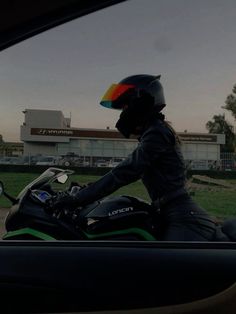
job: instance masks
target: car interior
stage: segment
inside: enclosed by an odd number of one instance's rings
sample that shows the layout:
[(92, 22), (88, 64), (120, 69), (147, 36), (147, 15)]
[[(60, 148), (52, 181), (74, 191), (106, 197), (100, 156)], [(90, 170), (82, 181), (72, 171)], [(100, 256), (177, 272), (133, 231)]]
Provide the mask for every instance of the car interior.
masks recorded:
[[(113, 126), (118, 116), (117, 112), (111, 113), (104, 109), (96, 109), (102, 90), (113, 76), (114, 84), (123, 73), (128, 75), (130, 71), (159, 71), (163, 71), (163, 81), (169, 91), (166, 97), (174, 102), (178, 90), (186, 101), (177, 108), (172, 104), (166, 111), (172, 121), (176, 115), (177, 127), (181, 128), (182, 117), (188, 128), (196, 129), (207, 121), (200, 120), (207, 114), (192, 93), (199, 95), (211, 104), (209, 111), (217, 108), (211, 97), (229, 74), (233, 78), (234, 65), (231, 60), (227, 63), (228, 50), (235, 51), (229, 34), (223, 30), (223, 13), (232, 11), (226, 24), (232, 28), (234, 1), (226, 3), (219, 1), (201, 1), (197, 4), (193, 1), (180, 0), (178, 4), (173, 0), (100, 0), (67, 0), (35, 1), (23, 0), (19, 1), (4, 1), (0, 14), (0, 44), (2, 69), (1, 82), (7, 94), (2, 94), (1, 116), (5, 117), (1, 123), (5, 131), (10, 124), (9, 139), (14, 142), (14, 124), (22, 118), (22, 111), (29, 107), (33, 98), (32, 108), (47, 109), (64, 111), (68, 117), (72, 110), (72, 123), (80, 122), (83, 128), (92, 128), (96, 121), (98, 128)], [(1, 313), (50, 313), (179, 314), (236, 313), (236, 242), (184, 242), (80, 240), (47, 241), (21, 240), (0, 240), (0, 277)], [(98, 158), (97, 168), (116, 167), (116, 161), (124, 160), (118, 156), (112, 163)], [(219, 37), (228, 38), (226, 52), (217, 50), (213, 43), (219, 43)], [(211, 80), (208, 88), (209, 96), (203, 87), (208, 80), (206, 71), (218, 79), (215, 86)], [(217, 60), (215, 69), (212, 61), (223, 52), (227, 56), (220, 58), (222, 65)], [(218, 18), (222, 28), (212, 29)], [(204, 26), (210, 33), (213, 37), (208, 38), (204, 31)], [(197, 40), (198, 36), (204, 40), (201, 47)], [(199, 28), (190, 29), (193, 21)], [(28, 88), (23, 87), (24, 80), (29, 82)], [(194, 104), (191, 108), (186, 104), (192, 100)], [(148, 47), (148, 36), (153, 39)], [(202, 65), (202, 70), (191, 76)], [(189, 27), (193, 38), (187, 35)], [(203, 58), (209, 52), (208, 61)], [(90, 121), (92, 115), (96, 120)]]

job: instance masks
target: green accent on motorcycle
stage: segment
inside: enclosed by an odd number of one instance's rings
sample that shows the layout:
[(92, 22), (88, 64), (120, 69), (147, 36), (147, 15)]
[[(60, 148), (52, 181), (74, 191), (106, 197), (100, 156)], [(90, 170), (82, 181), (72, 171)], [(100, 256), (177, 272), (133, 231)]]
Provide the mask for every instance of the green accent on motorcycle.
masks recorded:
[(89, 240), (91, 240), (103, 237), (107, 237), (116, 235), (120, 235), (135, 234), (140, 236), (146, 241), (156, 241), (156, 240), (151, 234), (144, 230), (139, 228), (131, 228), (127, 229), (104, 233), (97, 234), (95, 235), (84, 232), (84, 233)]
[(46, 234), (41, 232), (34, 229), (28, 228), (25, 228), (14, 231), (11, 231), (7, 232), (7, 234), (3, 236), (3, 240), (8, 239), (9, 241), (11, 237), (19, 236), (24, 235), (30, 235), (35, 237), (41, 240), (49, 241), (50, 240), (56, 240), (56, 239)]

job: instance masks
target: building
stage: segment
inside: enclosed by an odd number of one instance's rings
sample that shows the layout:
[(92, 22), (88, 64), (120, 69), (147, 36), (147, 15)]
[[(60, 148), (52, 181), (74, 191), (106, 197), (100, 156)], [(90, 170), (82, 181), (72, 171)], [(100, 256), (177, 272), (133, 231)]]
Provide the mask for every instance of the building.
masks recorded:
[(137, 143), (135, 139), (130, 139), (126, 140), (120, 133), (114, 130), (82, 129), (70, 127), (70, 118), (65, 118), (61, 111), (45, 110), (36, 110), (28, 109), (24, 111), (25, 117), (25, 121), (21, 127), (21, 139), (24, 143), (24, 155), (34, 155), (38, 154), (51, 155), (64, 155), (73, 153), (80, 156), (103, 158), (125, 157), (136, 147)]
[[(115, 158), (124, 158), (134, 150), (137, 145), (137, 141), (135, 138), (125, 139), (120, 133), (115, 130), (105, 129), (84, 129), (71, 127), (71, 118), (65, 118), (61, 111), (47, 110), (26, 109), (24, 112), (25, 116), (25, 120), (21, 128), (21, 132), (20, 137), (24, 144), (24, 155), (34, 155), (38, 154), (58, 156), (74, 154), (90, 161), (90, 165), (97, 159), (108, 160)], [(182, 151), (187, 165), (193, 169), (208, 169), (211, 167), (217, 167), (220, 157), (220, 145), (225, 143), (225, 136), (221, 134), (183, 133), (178, 133), (182, 143)]]
[(2, 135), (0, 135), (0, 157), (10, 156), (8, 157), (15, 156), (22, 156), (23, 154), (23, 143), (17, 142), (5, 142), (3, 139)]
[(182, 151), (187, 168), (195, 170), (220, 169), (221, 165), (221, 159), (220, 146), (225, 144), (225, 134), (215, 134), (193, 133), (178, 133), (182, 143)]

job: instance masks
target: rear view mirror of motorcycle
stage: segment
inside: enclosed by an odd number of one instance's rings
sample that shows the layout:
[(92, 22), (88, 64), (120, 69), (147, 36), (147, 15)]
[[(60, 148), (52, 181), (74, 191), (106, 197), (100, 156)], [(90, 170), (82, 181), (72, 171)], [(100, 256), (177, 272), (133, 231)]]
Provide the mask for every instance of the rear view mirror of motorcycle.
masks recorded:
[(66, 174), (62, 174), (61, 176), (57, 177), (56, 182), (62, 184), (64, 184), (68, 179), (68, 175)]
[(4, 193), (4, 187), (3, 182), (0, 181), (0, 195), (1, 197)]
[(1, 196), (3, 195), (11, 201), (13, 205), (17, 203), (17, 200), (13, 197), (9, 195), (9, 194), (5, 192), (4, 185), (2, 181), (0, 181), (0, 196)]

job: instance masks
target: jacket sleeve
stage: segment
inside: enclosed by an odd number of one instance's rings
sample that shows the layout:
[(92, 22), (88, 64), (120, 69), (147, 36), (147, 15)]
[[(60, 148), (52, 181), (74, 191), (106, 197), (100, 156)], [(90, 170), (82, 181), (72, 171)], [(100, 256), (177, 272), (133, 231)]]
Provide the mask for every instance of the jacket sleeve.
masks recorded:
[(117, 181), (123, 186), (133, 182), (141, 178), (146, 169), (154, 165), (160, 157), (162, 152), (166, 151), (168, 145), (161, 133), (159, 135), (155, 129), (155, 132), (147, 132), (142, 138), (138, 146), (128, 158), (127, 158), (116, 167), (112, 170), (113, 174)]
[(152, 135), (152, 132), (144, 135), (139, 144), (132, 154), (128, 157), (116, 167), (98, 180), (80, 191), (76, 194), (75, 199), (78, 206), (82, 206), (102, 198), (112, 193), (121, 187), (136, 181), (140, 179), (146, 168), (152, 165), (159, 157), (161, 152), (162, 152), (166, 149), (167, 145), (165, 138), (161, 134), (158, 137), (155, 131)]

